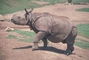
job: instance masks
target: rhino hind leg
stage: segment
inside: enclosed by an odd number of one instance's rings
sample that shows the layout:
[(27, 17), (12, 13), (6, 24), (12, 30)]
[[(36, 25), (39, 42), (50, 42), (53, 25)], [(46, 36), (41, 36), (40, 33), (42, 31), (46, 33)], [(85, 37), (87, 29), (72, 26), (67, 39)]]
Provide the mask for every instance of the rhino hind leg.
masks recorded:
[(43, 38), (42, 40), (44, 44), (43, 49), (46, 49), (47, 47), (47, 45), (48, 43), (46, 38)]
[(74, 45), (73, 47), (75, 40), (75, 39), (77, 35), (77, 28), (75, 27), (74, 26), (71, 32), (67, 38), (66, 41), (67, 45), (66, 54), (69, 55), (74, 51)]
[(73, 54), (72, 53), (74, 49), (74, 48), (73, 44), (67, 44), (67, 48), (65, 52), (66, 56), (67, 55)]

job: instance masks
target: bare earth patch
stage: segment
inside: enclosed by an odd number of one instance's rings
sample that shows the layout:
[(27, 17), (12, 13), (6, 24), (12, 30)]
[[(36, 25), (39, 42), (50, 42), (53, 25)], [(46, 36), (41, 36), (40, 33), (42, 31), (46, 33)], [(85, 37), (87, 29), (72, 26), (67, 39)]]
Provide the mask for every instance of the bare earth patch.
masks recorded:
[[(15, 25), (10, 22), (1, 22), (0, 20), (0, 58), (1, 58), (0, 60), (89, 60), (89, 50), (80, 48), (80, 47), (75, 46), (75, 49), (72, 55), (68, 56), (67, 57), (64, 53), (63, 55), (63, 50), (64, 52), (66, 48), (66, 44), (59, 43), (55, 44), (53, 43), (49, 43), (48, 48), (47, 50), (43, 50), (41, 49), (43, 44), (42, 42), (40, 43), (39, 44), (39, 49), (41, 50), (33, 51), (32, 50), (32, 43), (22, 42), (18, 41), (15, 39), (10, 39), (6, 38), (9, 33), (10, 32), (6, 32), (4, 31), (7, 26), (12, 27), (16, 29), (28, 29), (28, 26), (21, 26)], [(34, 9), (34, 12), (38, 12), (40, 13), (44, 12), (48, 12), (55, 15), (66, 16), (70, 18), (73, 22), (77, 24), (82, 23), (89, 23), (89, 13), (87, 12), (81, 12), (75, 11), (76, 9), (85, 8), (89, 8), (89, 5), (69, 5), (57, 4), (55, 5), (47, 6), (40, 8), (38, 8)], [(3, 18), (9, 19), (11, 18), (13, 14), (8, 14), (3, 16), (5, 17)], [(21, 12), (15, 12), (20, 14), (24, 11), (19, 11)], [(78, 36), (78, 37), (82, 38), (79, 36)], [(83, 39), (85, 39), (84, 37)], [(88, 38), (87, 40), (89, 40)]]

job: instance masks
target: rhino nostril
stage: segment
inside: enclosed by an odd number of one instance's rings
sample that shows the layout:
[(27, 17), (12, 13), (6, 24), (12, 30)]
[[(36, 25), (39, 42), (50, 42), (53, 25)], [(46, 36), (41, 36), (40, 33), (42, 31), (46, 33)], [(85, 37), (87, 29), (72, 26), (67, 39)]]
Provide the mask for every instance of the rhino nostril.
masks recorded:
[(13, 21), (13, 19), (10, 20)]
[(12, 22), (15, 22), (14, 19), (11, 19)]

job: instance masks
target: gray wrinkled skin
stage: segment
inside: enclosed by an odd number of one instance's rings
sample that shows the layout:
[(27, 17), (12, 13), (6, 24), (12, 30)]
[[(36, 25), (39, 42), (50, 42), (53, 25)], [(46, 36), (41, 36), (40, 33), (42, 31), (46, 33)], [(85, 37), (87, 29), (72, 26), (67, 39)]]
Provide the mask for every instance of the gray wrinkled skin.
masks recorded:
[(24, 15), (16, 14), (14, 14), (12, 18), (15, 20), (11, 20), (14, 24), (21, 25), (26, 25), (27, 22)]
[(32, 11), (33, 9), (29, 10), (31, 11), (27, 11), (25, 8), (25, 12), (27, 12), (23, 15), (22, 16), (18, 14), (14, 15), (13, 16), (11, 19), (11, 20), (14, 24), (21, 25), (28, 25), (30, 28), (31, 29), (36, 33), (37, 33), (34, 39), (34, 43), (32, 49), (33, 47), (33, 51), (34, 50), (38, 49), (38, 43), (41, 39), (44, 43), (43, 49), (46, 49), (47, 47), (47, 39), (52, 42), (54, 43), (63, 42), (61, 43), (66, 43), (67, 44), (67, 48), (65, 52), (67, 55), (71, 54), (74, 49), (74, 45), (73, 47), (75, 39), (77, 35), (77, 27), (73, 25), (73, 24), (69, 19), (68, 17), (62, 16), (57, 16), (50, 14), (46, 12), (47, 13), (32, 13)]

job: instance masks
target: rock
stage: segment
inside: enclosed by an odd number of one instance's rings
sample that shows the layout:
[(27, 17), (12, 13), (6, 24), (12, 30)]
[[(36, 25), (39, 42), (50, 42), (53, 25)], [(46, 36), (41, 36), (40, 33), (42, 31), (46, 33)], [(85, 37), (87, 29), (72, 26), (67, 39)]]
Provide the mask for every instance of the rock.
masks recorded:
[(0, 13), (0, 21), (4, 21), (4, 19), (2, 15)]
[(15, 29), (13, 28), (7, 27), (5, 30), (6, 32), (13, 31)]

